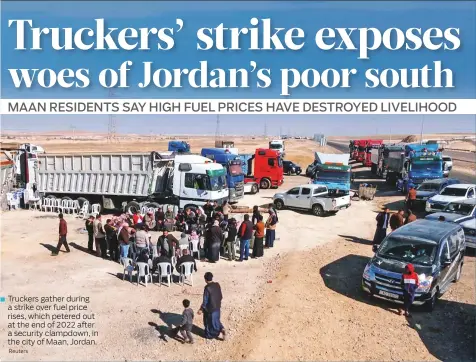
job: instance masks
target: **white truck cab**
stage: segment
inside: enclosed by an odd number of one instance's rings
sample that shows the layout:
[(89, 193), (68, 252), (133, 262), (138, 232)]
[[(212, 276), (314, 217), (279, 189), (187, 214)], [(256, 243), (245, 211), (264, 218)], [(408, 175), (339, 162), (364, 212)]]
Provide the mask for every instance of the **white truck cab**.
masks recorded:
[(269, 149), (271, 149), (280, 152), (283, 157), (285, 154), (285, 141), (281, 139), (279, 140), (273, 140), (269, 142)]

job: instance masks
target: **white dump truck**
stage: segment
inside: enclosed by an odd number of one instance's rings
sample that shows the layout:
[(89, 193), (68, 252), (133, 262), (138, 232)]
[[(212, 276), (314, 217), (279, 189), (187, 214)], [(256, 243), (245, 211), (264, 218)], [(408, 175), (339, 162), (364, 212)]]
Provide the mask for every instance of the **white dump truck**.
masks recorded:
[(222, 166), (207, 158), (197, 155), (177, 155), (173, 153), (95, 153), (73, 154), (30, 154), (22, 157), (22, 163), (28, 162), (28, 167), (22, 166), (21, 172), (26, 188), (31, 188), (43, 197), (79, 200), (80, 207), (87, 200), (90, 204), (99, 203), (103, 209), (121, 209), (132, 213), (144, 206), (154, 208), (164, 204), (176, 205), (182, 208), (203, 205), (209, 200), (221, 203), (228, 198), (228, 190), (226, 180), (226, 172)]

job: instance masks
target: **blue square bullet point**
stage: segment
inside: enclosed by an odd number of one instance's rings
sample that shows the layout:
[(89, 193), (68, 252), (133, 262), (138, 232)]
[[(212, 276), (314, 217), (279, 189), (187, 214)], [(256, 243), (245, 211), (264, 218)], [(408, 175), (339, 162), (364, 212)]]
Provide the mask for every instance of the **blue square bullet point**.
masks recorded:
[(0, 297), (0, 303), (4, 303), (6, 300), (6, 298), (4, 297)]

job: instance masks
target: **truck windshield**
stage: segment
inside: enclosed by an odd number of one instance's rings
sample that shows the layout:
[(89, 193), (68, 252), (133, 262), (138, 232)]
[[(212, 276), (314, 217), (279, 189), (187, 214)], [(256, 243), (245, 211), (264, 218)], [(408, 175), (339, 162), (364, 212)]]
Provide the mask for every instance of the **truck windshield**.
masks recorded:
[(431, 265), (435, 257), (437, 250), (437, 244), (431, 241), (427, 242), (420, 240), (413, 240), (389, 236), (384, 241), (377, 255), (384, 258), (422, 265)]
[(208, 178), (209, 184), (209, 189), (212, 191), (219, 191), (224, 189), (227, 188), (226, 176), (218, 176), (216, 177), (210, 177)]
[(467, 216), (471, 215), (473, 210), (475, 206), (473, 205), (464, 204), (458, 203), (449, 203), (443, 211), (445, 212), (459, 214)]
[(350, 172), (344, 172), (324, 171), (317, 171), (316, 174), (316, 178), (320, 179), (321, 180), (337, 180), (343, 182), (350, 182)]
[(428, 163), (412, 163), (410, 169), (410, 170), (415, 171), (422, 171), (429, 170), (427, 171), (434, 170), (441, 170), (442, 168), (441, 164), (437, 161), (438, 162)]
[(429, 183), (424, 183), (420, 185), (419, 185), (417, 189), (417, 190), (424, 191), (439, 191), (439, 184)]
[(282, 145), (280, 144), (270, 144), (270, 147), (269, 148), (274, 150), (278, 150), (282, 148)]
[(242, 175), (243, 173), (241, 162), (238, 164), (234, 164), (228, 165), (228, 168), (231, 175), (234, 176)]

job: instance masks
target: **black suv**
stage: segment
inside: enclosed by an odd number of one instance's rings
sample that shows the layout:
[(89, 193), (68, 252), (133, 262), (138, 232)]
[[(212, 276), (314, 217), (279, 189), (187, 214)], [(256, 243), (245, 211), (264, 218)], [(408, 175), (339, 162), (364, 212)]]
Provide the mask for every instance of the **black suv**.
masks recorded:
[(402, 274), (406, 265), (410, 263), (414, 265), (415, 271), (419, 276), (420, 282), (415, 296), (414, 305), (424, 305), (428, 311), (432, 311), (438, 298), (448, 290), (452, 282), (456, 282), (460, 279), (464, 260), (464, 255), (466, 246), (464, 234), (462, 227), (456, 224), (442, 221), (418, 220), (399, 228), (387, 236), (379, 247), (376, 253), (364, 269), (362, 280), (362, 287), (365, 292), (377, 297), (401, 303), (403, 299)]
[(301, 167), (291, 161), (288, 161), (284, 160), (283, 163), (283, 172), (288, 175), (297, 174), (295, 175), (300, 175), (302, 171)]

